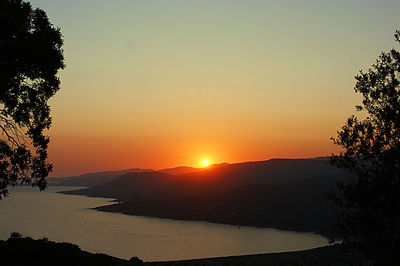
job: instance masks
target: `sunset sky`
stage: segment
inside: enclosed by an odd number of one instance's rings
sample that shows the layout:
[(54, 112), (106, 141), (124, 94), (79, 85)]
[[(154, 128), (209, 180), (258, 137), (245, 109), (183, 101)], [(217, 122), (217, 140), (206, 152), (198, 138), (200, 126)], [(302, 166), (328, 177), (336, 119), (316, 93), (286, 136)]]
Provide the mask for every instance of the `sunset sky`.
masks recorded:
[(31, 0), (33, 6), (43, 8), (54, 25), (61, 28), (65, 40), (64, 51), (67, 68), (60, 72), (61, 89), (51, 101), (53, 121), (50, 136), (49, 158), (55, 167), (52, 176), (73, 175), (91, 171), (112, 170), (136, 167), (157, 169), (182, 165), (200, 167), (203, 160), (208, 159), (210, 163), (251, 161), (280, 157), (292, 158), (325, 156), (335, 151), (330, 138), (353, 112), (361, 98), (353, 92), (354, 77), (360, 69), (367, 70), (381, 52), (396, 46), (393, 36), (394, 31), (400, 28), (400, 1), (194, 1), (72, 0)]

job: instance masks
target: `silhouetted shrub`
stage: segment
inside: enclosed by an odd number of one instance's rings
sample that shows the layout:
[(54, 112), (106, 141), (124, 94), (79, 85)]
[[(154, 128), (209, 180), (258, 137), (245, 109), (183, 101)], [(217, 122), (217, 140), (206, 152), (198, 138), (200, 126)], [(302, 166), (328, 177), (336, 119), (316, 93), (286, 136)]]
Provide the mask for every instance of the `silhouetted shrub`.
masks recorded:
[(133, 257), (128, 261), (130, 262), (134, 265), (143, 265), (143, 261), (137, 257), (135, 256)]
[(23, 236), (19, 233), (17, 232), (13, 232), (10, 234), (10, 238), (8, 239), (17, 239), (22, 237)]

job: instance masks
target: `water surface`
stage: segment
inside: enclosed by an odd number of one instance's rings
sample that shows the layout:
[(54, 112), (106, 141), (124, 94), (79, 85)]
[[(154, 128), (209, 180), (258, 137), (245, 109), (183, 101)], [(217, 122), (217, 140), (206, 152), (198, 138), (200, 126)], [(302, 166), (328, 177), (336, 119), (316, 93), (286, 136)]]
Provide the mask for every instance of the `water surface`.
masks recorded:
[(251, 227), (242, 227), (193, 221), (185, 221), (126, 215), (116, 213), (98, 212), (89, 208), (110, 204), (110, 199), (60, 194), (54, 192), (71, 189), (71, 187), (50, 187), (43, 192), (39, 192), (29, 187), (19, 187), (11, 190), (10, 196), (0, 201), (0, 239), (7, 239), (12, 231), (16, 231), (25, 236), (30, 236), (34, 238), (46, 237), (51, 240), (70, 242), (78, 245), (84, 250), (106, 254), (127, 259), (136, 256), (146, 261), (175, 260), (210, 257), (300, 250), (327, 245), (328, 239), (312, 233), (297, 232)]

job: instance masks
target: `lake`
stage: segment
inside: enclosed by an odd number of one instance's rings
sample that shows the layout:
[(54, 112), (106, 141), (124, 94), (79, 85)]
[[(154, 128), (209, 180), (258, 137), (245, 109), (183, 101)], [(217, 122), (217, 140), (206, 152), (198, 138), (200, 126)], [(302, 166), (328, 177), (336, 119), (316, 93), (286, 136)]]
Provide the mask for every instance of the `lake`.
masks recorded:
[(35, 238), (46, 237), (50, 240), (60, 242), (69, 242), (79, 245), (81, 249), (92, 252), (102, 253), (126, 259), (136, 256), (145, 261), (160, 261), (263, 253), (302, 250), (327, 245), (329, 241), (324, 237), (311, 233), (287, 231), (275, 229), (225, 225), (194, 221), (183, 221), (109, 213), (92, 210), (90, 208), (110, 204), (110, 199), (59, 194), (55, 192), (77, 188), (67, 187), (48, 187), (44, 193), (26, 186), (10, 189), (10, 196), (0, 201), (0, 239), (7, 239), (11, 232), (17, 231), (23, 235)]

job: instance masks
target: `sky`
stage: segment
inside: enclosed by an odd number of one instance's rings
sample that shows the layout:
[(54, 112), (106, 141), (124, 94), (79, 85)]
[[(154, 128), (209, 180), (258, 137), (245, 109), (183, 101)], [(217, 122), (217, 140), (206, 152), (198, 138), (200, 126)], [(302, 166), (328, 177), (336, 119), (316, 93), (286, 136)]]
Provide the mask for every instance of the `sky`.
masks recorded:
[(361, 97), (354, 93), (355, 76), (361, 69), (367, 70), (381, 52), (397, 46), (392, 35), (399, 26), (400, 1), (248, 1), (132, 0), (31, 0), (32, 5), (43, 9), (53, 24), (61, 29), (64, 39), (64, 54), (67, 67), (59, 73), (62, 88), (51, 100), (53, 123), (50, 132), (49, 160), (54, 166), (53, 176), (66, 176), (95, 171), (124, 169), (137, 167), (158, 169), (183, 165), (200, 167), (202, 160), (207, 159), (212, 163), (230, 163), (278, 158), (308, 158), (329, 155), (338, 151), (330, 139), (355, 111), (354, 106), (360, 103)]

